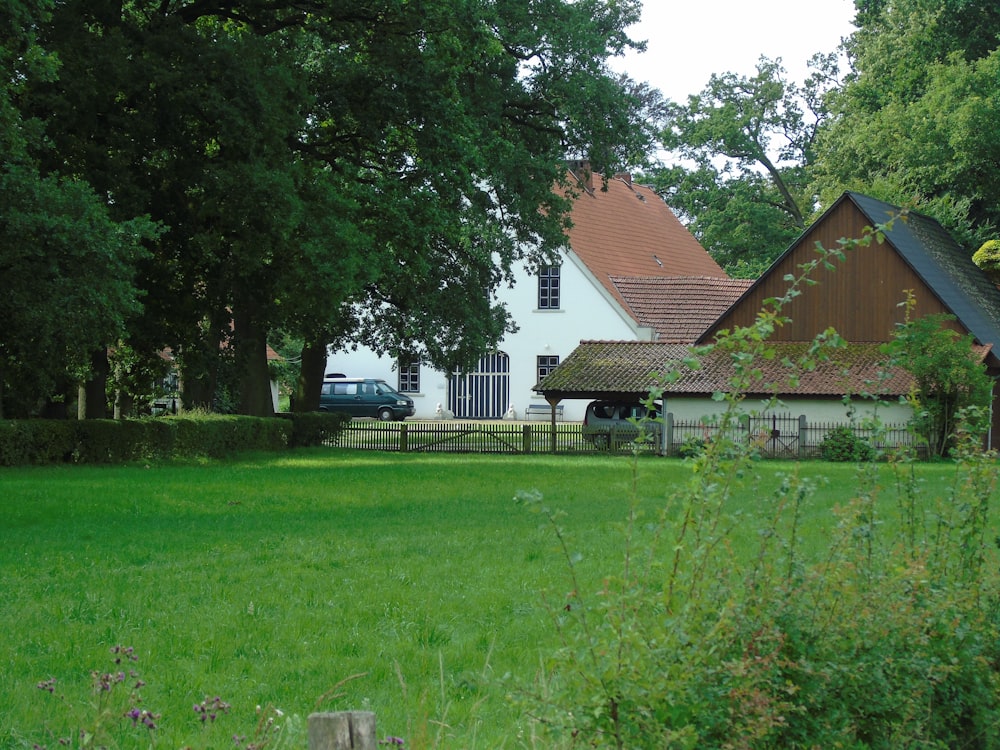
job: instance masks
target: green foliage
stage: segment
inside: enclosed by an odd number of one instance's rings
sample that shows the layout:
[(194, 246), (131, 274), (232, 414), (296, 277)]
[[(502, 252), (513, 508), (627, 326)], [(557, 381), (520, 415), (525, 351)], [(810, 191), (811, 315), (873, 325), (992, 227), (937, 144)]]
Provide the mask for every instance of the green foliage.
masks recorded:
[(1000, 185), (997, 170), (986, 168), (998, 148), (998, 134), (994, 124), (1000, 111), (1000, 55), (996, 48), (1000, 14), (992, 0), (905, 0), (901, 2), (871, 4), (858, 31), (846, 43), (855, 71), (830, 101), (833, 115), (817, 136), (818, 169), (816, 185), (823, 202), (827, 204), (849, 186), (898, 205), (912, 205), (937, 217), (961, 243), (972, 248), (993, 237), (1000, 217), (994, 197)]
[(68, 460), (76, 446), (75, 433), (75, 423), (68, 420), (39, 420), (0, 420), (0, 466), (10, 466), (57, 463)]
[(302, 447), (328, 445), (342, 432), (346, 424), (350, 422), (350, 417), (344, 414), (321, 412), (297, 412), (280, 414), (281, 418), (291, 421), (292, 429), (289, 439), (289, 447)]
[(945, 456), (953, 446), (960, 422), (964, 423), (963, 428), (982, 438), (989, 426), (989, 413), (994, 384), (981, 359), (973, 349), (973, 338), (970, 334), (963, 336), (949, 326), (954, 316), (932, 315), (910, 319), (909, 312), (915, 302), (911, 295), (903, 304), (907, 306), (907, 320), (895, 331), (893, 340), (885, 347), (893, 363), (909, 372), (914, 377), (914, 388), (908, 399), (914, 413), (913, 428), (925, 443), (930, 456)]
[[(997, 747), (1000, 743), (1000, 609), (1000, 560), (989, 533), (997, 521), (988, 513), (996, 491), (995, 454), (982, 452), (976, 431), (967, 425), (957, 431), (953, 486), (942, 494), (924, 494), (906, 457), (896, 457), (888, 483), (875, 462), (859, 462), (850, 498), (822, 522), (822, 542), (807, 554), (802, 524), (819, 486), (792, 470), (772, 493), (760, 494), (749, 447), (712, 441), (694, 461), (688, 482), (669, 490), (658, 513), (648, 518), (634, 496), (625, 523), (622, 562), (598, 591), (584, 589), (577, 580), (579, 559), (559, 513), (546, 509), (537, 496), (524, 498), (546, 515), (567, 560), (570, 594), (549, 607), (562, 647), (547, 660), (536, 684), (525, 691), (524, 709), (539, 719), (546, 747), (793, 748)], [(728, 408), (719, 419), (723, 426), (741, 419), (744, 391), (760, 389), (757, 359), (767, 356), (769, 334), (782, 320), (781, 309), (807, 281), (814, 264), (806, 264), (785, 297), (770, 301), (752, 326), (723, 332), (713, 350), (728, 353), (737, 369), (730, 391), (717, 396)], [(754, 551), (742, 556), (733, 547), (748, 523), (760, 531)], [(831, 262), (823, 250), (818, 264)]]
[(100, 420), (0, 420), (0, 466), (69, 462), (95, 464), (119, 463), (148, 459), (188, 458), (201, 456), (220, 457), (246, 451), (280, 451), (292, 446), (314, 445), (336, 434), (343, 424), (343, 415), (297, 415), (295, 419), (286, 420), (210, 415), (205, 414), (152, 419)]
[(985, 241), (972, 256), (973, 262), (991, 278), (996, 284), (1000, 279), (1000, 240), (995, 239)]
[(707, 441), (701, 438), (696, 438), (692, 437), (685, 440), (677, 449), (677, 455), (682, 458), (693, 458), (702, 454), (705, 450)]
[(869, 461), (876, 457), (875, 450), (867, 440), (858, 436), (852, 428), (845, 426), (840, 426), (832, 429), (825, 436), (820, 444), (820, 452), (823, 459), (830, 461)]
[(833, 57), (816, 56), (811, 63), (815, 71), (802, 87), (786, 80), (781, 62), (760, 58), (755, 76), (743, 77), (730, 73), (713, 76), (703, 91), (689, 97), (686, 104), (668, 103), (661, 137), (663, 146), (694, 166), (677, 166), (655, 170), (649, 175), (657, 189), (688, 224), (699, 241), (732, 276), (751, 278), (759, 274), (800, 234), (812, 210), (812, 196), (808, 184), (809, 170), (814, 160), (813, 140), (816, 128), (827, 117), (823, 93), (836, 79), (837, 71)]
[(0, 192), (4, 197), (0, 215), (0, 272), (11, 281), (0, 302), (0, 314), (6, 322), (4, 336), (0, 342), (0, 395), (6, 396), (7, 409), (0, 408), (0, 414), (27, 416), (41, 399), (54, 394), (61, 383), (76, 382), (76, 373), (87, 371), (92, 353), (124, 333), (127, 319), (139, 310), (139, 294), (133, 282), (141, 253), (139, 242), (156, 234), (151, 224), (143, 220), (120, 224), (111, 221), (107, 211), (85, 183), (41, 177), (29, 167), (0, 167)]
[[(623, 31), (639, 16), (639, 0), (554, 1), (540, 14), (526, 3), (382, 3), (378, 7), (296, 2), (164, 3), (147, 0), (115, 4), (71, 0), (57, 3), (15, 3), (0, 20), (25, 21), (1, 59), (14, 71), (0, 93), (0, 139), (18, 142), (17, 155), (46, 177), (27, 184), (47, 190), (27, 207), (51, 204), (62, 224), (50, 239), (44, 213), (31, 215), (22, 232), (0, 244), (0, 270), (18, 278), (17, 299), (46, 299), (44, 264), (66, 259), (56, 276), (76, 281), (71, 303), (90, 295), (111, 319), (79, 322), (89, 338), (66, 340), (96, 350), (123, 342), (143, 358), (168, 347), (179, 357), (187, 404), (211, 405), (217, 359), (227, 356), (237, 363), (238, 380), (226, 395), (231, 408), (250, 415), (270, 414), (264, 344), (276, 329), (319, 349), (363, 343), (385, 353), (418, 356), (442, 370), (476, 362), (512, 325), (494, 294), (520, 264), (544, 264), (563, 244), (567, 201), (553, 194), (566, 156), (586, 156), (606, 172), (643, 163), (653, 130), (641, 115), (652, 103), (650, 91), (612, 74), (606, 61), (634, 44)], [(127, 249), (111, 231), (122, 222), (147, 215), (164, 230), (157, 238), (134, 229)], [(92, 209), (93, 226), (73, 224), (55, 199), (71, 189), (74, 207)], [(29, 404), (29, 374), (12, 381), (10, 398)], [(19, 364), (31, 346), (28, 326), (14, 330)], [(5, 205), (17, 207), (18, 187), (0, 183)], [(35, 264), (8, 270), (5, 260), (29, 255)], [(87, 274), (85, 250), (106, 252)], [(47, 359), (65, 365), (64, 352), (51, 348)], [(63, 248), (64, 237), (82, 238), (81, 247)], [(141, 241), (149, 255), (127, 254)]]

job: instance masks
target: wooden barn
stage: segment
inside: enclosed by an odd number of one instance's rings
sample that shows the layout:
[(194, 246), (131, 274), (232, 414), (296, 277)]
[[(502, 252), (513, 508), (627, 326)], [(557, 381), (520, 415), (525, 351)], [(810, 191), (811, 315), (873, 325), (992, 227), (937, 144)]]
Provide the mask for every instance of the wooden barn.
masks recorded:
[(774, 332), (774, 341), (808, 341), (832, 325), (844, 339), (854, 342), (882, 342), (890, 339), (897, 325), (903, 322), (905, 291), (911, 289), (916, 301), (915, 316), (948, 312), (956, 317), (954, 328), (963, 333), (971, 332), (980, 345), (1000, 344), (1000, 291), (971, 260), (971, 253), (959, 246), (935, 219), (848, 191), (788, 248), (769, 270), (699, 338), (699, 343), (709, 342), (718, 330), (751, 323), (767, 297), (781, 297), (788, 288), (787, 275), (797, 275), (801, 265), (817, 258), (816, 244), (829, 249), (838, 248), (843, 238), (861, 238), (867, 229), (892, 222), (882, 243), (873, 242), (868, 246), (847, 252), (843, 262), (834, 261), (834, 269), (817, 268), (811, 276), (819, 283), (789, 303), (783, 310), (793, 321)]
[[(832, 326), (848, 343), (848, 350), (829, 365), (830, 373), (819, 372), (781, 390), (778, 395), (802, 412), (827, 412), (846, 395), (862, 393), (870, 383), (871, 353), (876, 344), (888, 341), (906, 314), (901, 304), (910, 292), (915, 300), (914, 316), (943, 313), (955, 316), (952, 326), (961, 333), (971, 333), (991, 375), (1000, 375), (1000, 362), (994, 350), (1000, 342), (1000, 291), (935, 219), (848, 191), (788, 248), (775, 263), (698, 337), (696, 344), (710, 344), (718, 331), (751, 324), (768, 298), (785, 296), (789, 286), (787, 277), (800, 275), (802, 266), (817, 258), (817, 245), (830, 249), (841, 248), (844, 238), (860, 238), (873, 227), (885, 227), (883, 240), (850, 250), (829, 269), (821, 264), (810, 276), (818, 283), (807, 287), (782, 309), (792, 322), (778, 328), (771, 339), (781, 348), (795, 350)], [(586, 341), (554, 372), (536, 387), (551, 403), (567, 398), (623, 398), (640, 393), (650, 376), (636, 371), (661, 371), (678, 358), (677, 347), (648, 342), (641, 358), (634, 347), (617, 347), (614, 342)], [(689, 414), (701, 409), (712, 414), (711, 391), (727, 381), (724, 360), (716, 358), (718, 372), (702, 370), (679, 379), (666, 394), (668, 412), (681, 407)], [(993, 434), (1000, 435), (999, 409), (993, 412)], [(906, 378), (895, 377), (895, 391), (906, 391)]]

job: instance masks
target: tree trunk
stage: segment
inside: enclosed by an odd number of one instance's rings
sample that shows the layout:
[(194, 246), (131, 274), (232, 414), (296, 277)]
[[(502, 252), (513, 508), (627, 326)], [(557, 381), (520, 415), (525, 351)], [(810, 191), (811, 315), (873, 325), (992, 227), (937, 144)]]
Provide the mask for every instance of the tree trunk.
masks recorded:
[(323, 344), (307, 343), (302, 347), (300, 374), (296, 384), (293, 411), (300, 412), (315, 411), (319, 409), (320, 401), (320, 392), (325, 373), (327, 361), (327, 346)]
[(246, 312), (235, 312), (234, 317), (235, 358), (239, 383), (239, 413), (247, 416), (270, 417), (274, 416), (274, 408), (271, 389), (271, 380), (267, 360), (266, 331)]
[(135, 405), (135, 398), (120, 388), (115, 391), (114, 412), (113, 419), (118, 420), (133, 416)]
[(110, 370), (109, 361), (106, 348), (93, 352), (91, 359), (91, 377), (81, 386), (81, 407), (79, 411), (79, 416), (84, 419), (102, 419), (107, 418), (107, 383)]
[(198, 341), (180, 351), (178, 360), (179, 366), (179, 385), (182, 407), (186, 409), (197, 409), (212, 410), (218, 384), (218, 378), (221, 356), (221, 337), (216, 326), (209, 326)]

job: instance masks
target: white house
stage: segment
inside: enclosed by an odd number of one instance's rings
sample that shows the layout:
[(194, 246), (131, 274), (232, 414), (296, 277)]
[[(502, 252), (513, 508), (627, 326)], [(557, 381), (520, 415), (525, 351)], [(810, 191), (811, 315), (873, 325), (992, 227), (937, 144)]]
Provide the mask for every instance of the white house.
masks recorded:
[[(485, 353), (474, 373), (442, 373), (422, 364), (400, 364), (366, 349), (330, 354), (326, 370), (351, 376), (383, 378), (414, 399), (417, 419), (440, 417), (439, 407), (457, 418), (502, 418), (512, 410), (516, 419), (543, 416), (549, 405), (533, 388), (585, 339), (628, 341), (681, 340), (692, 343), (746, 288), (747, 282), (731, 281), (651, 188), (634, 184), (628, 174), (617, 174), (603, 188), (601, 176), (592, 174), (586, 162), (574, 162), (569, 171), (584, 187), (571, 212), (572, 225), (560, 266), (543, 267), (537, 275), (520, 272), (512, 289), (502, 289), (500, 297), (516, 322), (518, 331), (505, 337), (496, 352)], [(707, 301), (695, 315), (670, 300), (689, 278), (697, 278), (699, 289), (713, 288), (719, 301), (714, 307)], [(582, 420), (585, 403), (566, 403), (562, 419)], [(673, 309), (683, 311), (678, 316), (663, 313)]]

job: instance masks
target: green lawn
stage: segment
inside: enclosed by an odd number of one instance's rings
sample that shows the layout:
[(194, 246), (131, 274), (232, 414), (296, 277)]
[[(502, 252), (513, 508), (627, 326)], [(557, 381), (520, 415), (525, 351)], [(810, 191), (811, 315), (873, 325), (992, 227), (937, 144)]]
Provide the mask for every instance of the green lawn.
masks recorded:
[[(161, 715), (155, 735), (157, 747), (233, 747), (232, 735), (253, 735), (257, 706), (281, 708), (293, 747), (306, 747), (296, 723), (315, 709), (376, 711), (379, 736), (402, 736), (410, 747), (529, 747), (529, 728), (506, 697), (531, 681), (542, 655), (557, 644), (544, 598), (559, 605), (569, 590), (565, 564), (544, 518), (513, 502), (519, 491), (538, 491), (549, 505), (567, 511), (562, 522), (581, 558), (581, 588), (595, 590), (619, 566), (623, 522), (633, 496), (650, 519), (691, 469), (680, 460), (645, 457), (634, 463), (629, 457), (403, 455), (323, 450), (222, 462), (120, 467), (0, 469), (0, 626), (8, 635), (0, 647), (0, 749), (55, 745), (75, 716), (92, 717), (91, 671), (113, 671), (109, 649), (117, 644), (135, 647), (144, 707)], [(772, 511), (769, 499), (783, 471), (827, 476), (807, 506), (803, 526), (810, 539), (824, 539), (834, 522), (831, 509), (851, 496), (854, 467), (817, 463), (761, 462), (742, 489), (730, 538), (739, 554), (750, 554)], [(232, 705), (229, 714), (202, 728), (191, 706), (215, 695)], [(921, 482), (943, 494), (955, 468), (941, 464), (918, 466)], [(888, 468), (883, 467), (883, 514), (890, 525), (897, 508)], [(138, 746), (130, 729), (116, 739), (121, 747)], [(55, 694), (37, 689), (38, 682), (56, 678)]]

